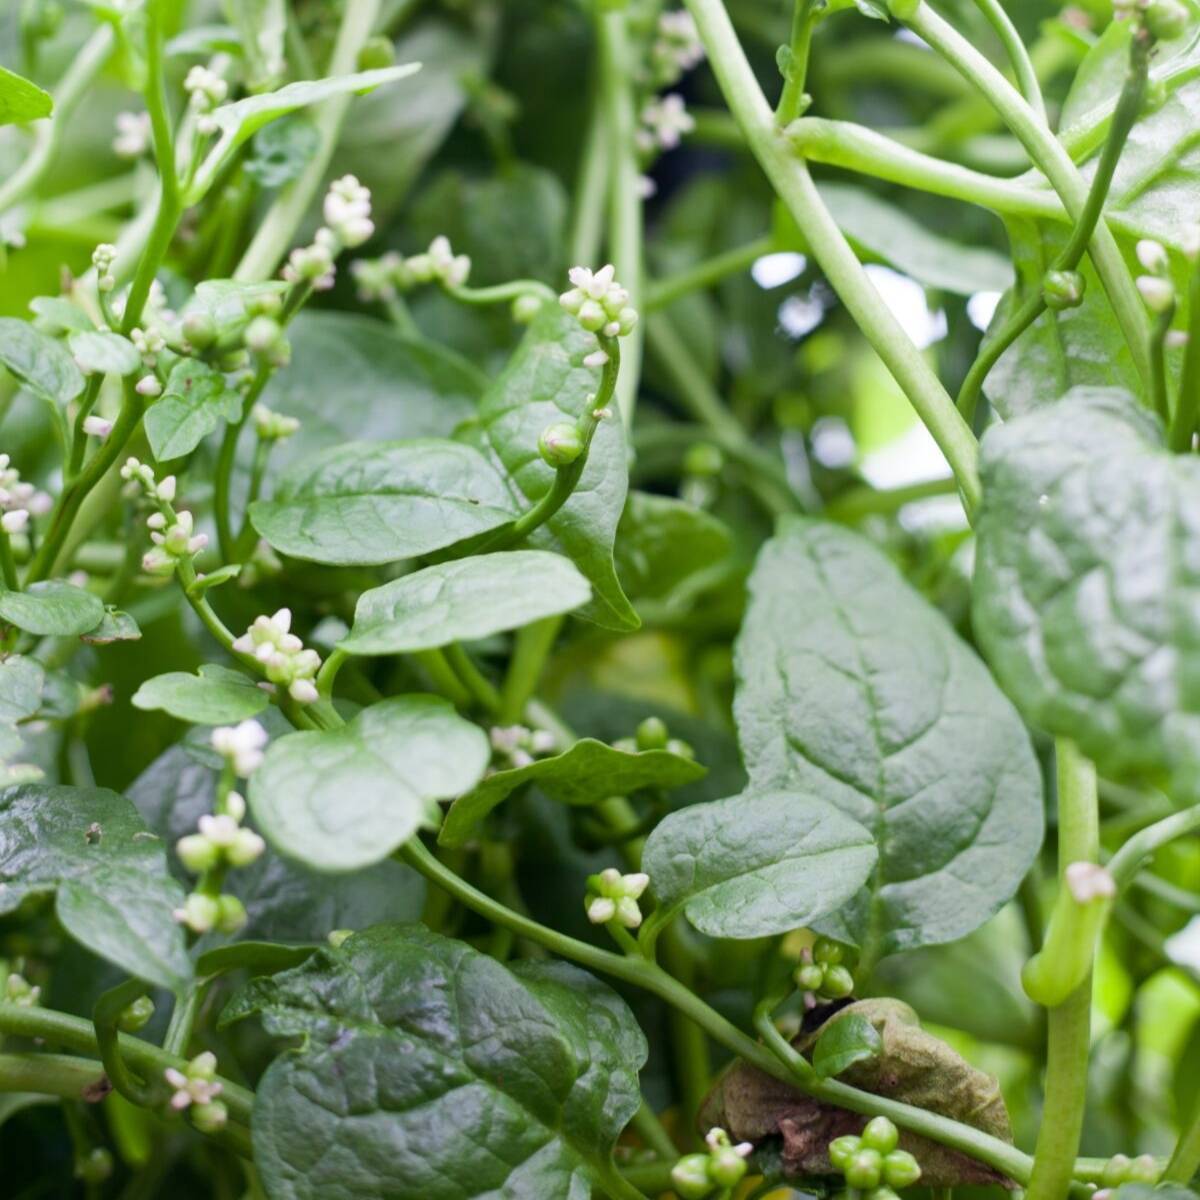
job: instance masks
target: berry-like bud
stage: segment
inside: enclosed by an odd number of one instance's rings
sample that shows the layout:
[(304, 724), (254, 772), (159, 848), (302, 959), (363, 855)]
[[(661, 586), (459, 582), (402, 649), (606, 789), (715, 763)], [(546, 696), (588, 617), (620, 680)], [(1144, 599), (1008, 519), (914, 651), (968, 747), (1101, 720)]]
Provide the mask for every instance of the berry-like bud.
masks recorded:
[(823, 995), (831, 999), (842, 999), (852, 994), (854, 986), (852, 974), (845, 967), (838, 965), (827, 965), (825, 969), (825, 977), (820, 990)]
[(851, 1159), (843, 1171), (848, 1186), (860, 1190), (869, 1190), (878, 1186), (882, 1176), (883, 1158), (879, 1151), (864, 1146)]
[(1129, 1178), (1128, 1173), (1132, 1161), (1126, 1154), (1118, 1153), (1110, 1158), (1103, 1168), (1101, 1176), (1101, 1185), (1106, 1188), (1117, 1188)]
[(180, 838), (176, 844), (176, 853), (181, 863), (188, 872), (198, 875), (217, 865), (221, 856), (220, 848), (207, 837), (202, 834), (191, 834)]
[(517, 324), (529, 324), (536, 318), (542, 307), (544, 301), (538, 296), (527, 293), (516, 298), (513, 302), (511, 310), (512, 318)]
[(842, 963), (844, 952), (842, 946), (828, 937), (821, 936), (817, 938), (813, 946), (813, 957), (816, 962), (824, 964), (836, 965)]
[(836, 1169), (843, 1172), (855, 1156), (862, 1148), (862, 1139), (854, 1135), (843, 1135), (830, 1142), (827, 1151), (830, 1161)]
[(668, 752), (682, 758), (695, 759), (695, 754), (694, 749), (691, 744), (681, 739), (675, 738), (670, 738), (665, 747)]
[(1130, 1163), (1126, 1172), (1126, 1181), (1133, 1182), (1151, 1184), (1157, 1183), (1160, 1173), (1158, 1165), (1152, 1155), (1144, 1154), (1136, 1157)]
[(915, 1157), (909, 1152), (894, 1149), (885, 1155), (883, 1166), (883, 1179), (888, 1186), (894, 1188), (902, 1188), (911, 1186), (917, 1182), (921, 1175), (921, 1168)]
[(1080, 272), (1072, 271), (1050, 270), (1046, 275), (1043, 282), (1043, 298), (1048, 308), (1057, 311), (1065, 310), (1080, 305), (1084, 297), (1086, 282)]
[(636, 733), (637, 748), (641, 751), (660, 749), (665, 749), (669, 740), (669, 731), (665, 723), (660, 718), (652, 716), (645, 719), (638, 725)]
[(557, 422), (545, 428), (539, 438), (538, 448), (543, 461), (555, 469), (571, 464), (578, 459), (584, 448), (584, 442), (577, 426), (570, 422)]
[(886, 1117), (875, 1117), (867, 1123), (861, 1136), (863, 1144), (867, 1147), (876, 1150), (885, 1155), (896, 1149), (898, 1141), (898, 1131), (895, 1125)]
[(191, 1105), (191, 1118), (195, 1127), (202, 1132), (211, 1134), (220, 1131), (227, 1123), (228, 1114), (225, 1104), (219, 1101), (214, 1101), (207, 1103)]
[(144, 994), (133, 1001), (123, 1009), (117, 1020), (118, 1027), (122, 1032), (132, 1033), (136, 1032), (145, 1026), (154, 1014), (155, 1006), (151, 998)]
[(744, 1157), (734, 1146), (719, 1146), (711, 1152), (709, 1162), (709, 1174), (714, 1183), (722, 1187), (734, 1187), (746, 1175), (747, 1165)]
[(391, 39), (385, 36), (379, 35), (368, 39), (359, 52), (358, 59), (358, 69), (363, 71), (391, 67), (395, 61), (395, 49)]
[(1148, 30), (1158, 40), (1170, 40), (1180, 37), (1188, 28), (1191, 18), (1188, 9), (1178, 0), (1153, 0), (1145, 11), (1144, 18)]
[(794, 977), (797, 987), (804, 991), (819, 992), (823, 987), (825, 976), (825, 969), (820, 965), (813, 963), (808, 963), (800, 966), (796, 971)]
[(1175, 302), (1174, 287), (1169, 279), (1152, 275), (1140, 275), (1135, 281), (1139, 292), (1148, 309), (1153, 313), (1160, 314), (1167, 312)]
[(717, 476), (723, 470), (725, 463), (724, 455), (718, 447), (709, 442), (699, 442), (688, 448), (683, 460), (683, 469), (685, 474), (703, 477)]
[(198, 934), (206, 933), (215, 927), (220, 913), (219, 905), (215, 898), (199, 893), (191, 893), (186, 898), (182, 907), (173, 913), (176, 921)]
[(257, 316), (246, 327), (243, 339), (246, 347), (256, 353), (263, 354), (273, 350), (282, 338), (282, 327), (274, 318), (267, 316)]
[(235, 933), (245, 926), (249, 916), (241, 900), (231, 894), (222, 894), (218, 899), (217, 903), (218, 909), (214, 927), (220, 932), (230, 934)]
[(712, 1189), (713, 1185), (708, 1172), (708, 1155), (698, 1153), (684, 1156), (676, 1163), (671, 1172), (671, 1184), (682, 1200), (702, 1200)]

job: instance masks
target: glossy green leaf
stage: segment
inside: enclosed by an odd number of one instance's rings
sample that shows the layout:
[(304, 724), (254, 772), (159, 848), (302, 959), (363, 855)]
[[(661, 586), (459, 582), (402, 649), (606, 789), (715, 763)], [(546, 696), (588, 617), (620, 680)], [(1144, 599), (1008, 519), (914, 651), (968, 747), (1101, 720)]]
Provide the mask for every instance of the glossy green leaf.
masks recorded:
[(721, 563), (730, 554), (732, 539), (728, 527), (715, 516), (676, 498), (631, 490), (619, 524), (615, 548), (616, 569), (626, 593), (634, 597), (662, 598), (669, 595), (686, 580)]
[(63, 581), (45, 581), (33, 584), (24, 592), (0, 590), (0, 620), (30, 633), (47, 636), (77, 636), (93, 630), (105, 617), (105, 607), (100, 598), (92, 593)]
[(145, 413), (144, 426), (154, 457), (161, 463), (187, 455), (224, 420), (234, 420), (241, 410), (242, 396), (227, 386), (224, 376), (205, 363), (192, 359), (182, 359), (172, 368), (163, 394)]
[(316, 455), (283, 474), (271, 501), (256, 501), (249, 510), (254, 527), (276, 549), (297, 558), (342, 565), (381, 564), (426, 554), (508, 523), (517, 515), (517, 507), (499, 473), (482, 454), (468, 446), (449, 441), (427, 439), (379, 444), (350, 443)]
[(214, 664), (205, 664), (199, 668), (199, 675), (182, 672), (173, 672), (153, 677), (145, 681), (131, 699), (133, 706), (145, 710), (162, 710), (181, 720), (203, 725), (235, 724), (255, 716), (269, 705), (269, 696), (250, 679), (239, 672)]
[(129, 376), (142, 368), (142, 357), (129, 339), (110, 330), (90, 330), (71, 333), (68, 338), (68, 346), (76, 365), (86, 374)]
[(1188, 602), (1199, 581), (1188, 551), (1200, 497), (1200, 473), (1192, 460), (1167, 454), (1158, 422), (1129, 396), (1115, 391), (1079, 389), (1043, 409), (997, 428), (985, 438), (983, 461), (984, 493), (973, 595), (974, 626), (997, 677), (1032, 725), (1073, 739), (1104, 773), (1151, 776), (1194, 798), (1200, 787), (1199, 617)]
[[(600, 371), (583, 366), (583, 360), (595, 347), (595, 339), (555, 305), (545, 305), (507, 365), (480, 403), (478, 428), (471, 433), (484, 439), (497, 465), (511, 478), (515, 496), (531, 506), (551, 488), (555, 472), (537, 454), (538, 439), (545, 426), (564, 419), (576, 420), (595, 397)], [(614, 419), (602, 422), (593, 439), (587, 463), (574, 493), (553, 518), (529, 539), (533, 546), (559, 550), (572, 559), (592, 584), (595, 599), (579, 614), (611, 628), (626, 630), (637, 627), (640, 622), (621, 589), (613, 563), (613, 546), (628, 487), (627, 453), (621, 420), (614, 414)]]
[(147, 831), (129, 800), (107, 789), (27, 785), (0, 792), (0, 912), (11, 913), (29, 896), (57, 894), (57, 916), (68, 933), (84, 947), (149, 983), (176, 991), (192, 976), (182, 932), (171, 913), (183, 902), (183, 890), (169, 877), (162, 843)]
[(555, 802), (575, 806), (589, 806), (611, 796), (625, 796), (644, 788), (672, 789), (703, 778), (707, 769), (694, 760), (663, 750), (628, 752), (587, 737), (574, 743), (566, 752), (522, 766), (492, 773), (472, 790), (457, 799), (448, 812), (438, 841), (453, 847), (467, 840), (480, 820), (517, 788), (532, 783)]
[(639, 1106), (638, 1071), (647, 1056), (646, 1041), (624, 1002), (604, 985), (571, 965), (527, 962), (512, 968), (419, 926), (380, 926), (352, 937), (338, 950), (321, 949), (301, 967), (250, 984), (225, 1010), (225, 1022), (260, 1013), (270, 1034), (304, 1039), (299, 1052), (283, 1054), (269, 1067), (257, 1090), (253, 1123), (255, 1161), (274, 1200), (311, 1200), (336, 1194), (344, 1200), (374, 1200), (381, 1196), (421, 1196), (423, 1200), (469, 1200), (503, 1196), (511, 1200), (583, 1200), (606, 1171), (615, 1140)]
[(35, 315), (35, 324), (40, 331), (52, 335), (81, 331), (91, 331), (95, 329), (95, 325), (87, 314), (73, 302), (62, 297), (52, 296), (39, 296), (30, 301), (29, 308)]
[(27, 321), (6, 317), (0, 319), (0, 364), (37, 395), (55, 405), (65, 405), (79, 395), (84, 385), (83, 377), (71, 356), (60, 342), (37, 329)]
[(466, 792), (483, 776), (490, 752), (484, 731), (459, 717), (449, 703), (435, 696), (411, 695), (385, 700), (363, 710), (344, 727), (331, 731), (293, 733), (271, 743), (264, 762), (251, 779), (249, 805), (262, 832), (281, 853), (318, 870), (348, 871), (382, 861), (421, 827), (436, 826), (439, 818), (436, 802)]
[(85, 643), (93, 645), (106, 645), (115, 642), (141, 640), (142, 632), (135, 619), (129, 614), (110, 605), (105, 607), (104, 614), (97, 625), (80, 636)]
[(0, 66), (0, 125), (28, 122), (50, 116), (53, 110), (53, 99), (51, 95), (24, 77)]
[(344, 651), (360, 655), (408, 653), (482, 638), (521, 627), (539, 619), (572, 611), (590, 599), (591, 587), (567, 558), (542, 551), (511, 551), (478, 556), (432, 566), (363, 593), (359, 598), (350, 635), (339, 644)]
[(684, 809), (665, 818), (648, 837), (642, 865), (650, 875), (656, 898), (666, 911), (683, 910), (694, 926), (712, 937), (760, 938), (809, 925), (849, 902), (871, 877), (878, 856), (872, 832), (827, 802), (792, 791), (754, 792)]
[(822, 1029), (812, 1049), (812, 1065), (817, 1076), (822, 1079), (836, 1077), (851, 1066), (880, 1056), (882, 1052), (882, 1040), (876, 1027), (861, 1014), (852, 1013), (841, 1020), (827, 1023)]
[(39, 710), (46, 677), (42, 664), (32, 657), (14, 654), (0, 660), (0, 724), (11, 725), (34, 715)]
[(868, 541), (843, 527), (786, 517), (759, 556), (750, 584), (750, 604), (736, 646), (735, 718), (752, 791), (785, 791), (820, 797), (862, 823), (874, 836), (880, 853), (871, 883), (835, 916), (820, 923), (824, 932), (886, 953), (959, 938), (981, 924), (1012, 896), (1041, 845), (1043, 828), (1042, 780), (1022, 722), (981, 663), (949, 626)]

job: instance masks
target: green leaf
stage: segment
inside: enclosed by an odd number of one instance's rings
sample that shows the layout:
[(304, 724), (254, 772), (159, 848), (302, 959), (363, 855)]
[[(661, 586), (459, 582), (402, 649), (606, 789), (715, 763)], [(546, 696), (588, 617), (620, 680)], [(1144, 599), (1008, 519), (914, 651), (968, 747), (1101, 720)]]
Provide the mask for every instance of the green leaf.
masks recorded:
[(582, 1198), (610, 1169), (610, 1156), (617, 1137), (640, 1105), (637, 1072), (647, 1056), (646, 1041), (624, 1002), (608, 988), (574, 967), (559, 963), (523, 963), (511, 969), (467, 946), (416, 926), (380, 926), (351, 937), (339, 950), (321, 949), (301, 967), (252, 983), (229, 1003), (223, 1022), (259, 1013), (272, 1035), (303, 1038), (299, 1052), (283, 1054), (268, 1068), (256, 1092), (253, 1126), (255, 1160), (273, 1200), (314, 1200), (335, 1194), (343, 1200), (412, 1195), (431, 1200)]
[(243, 164), (245, 172), (257, 181), (261, 187), (269, 189), (278, 188), (298, 177), (317, 152), (320, 145), (320, 133), (315, 123), (302, 114), (294, 114), (264, 127), (253, 139), (252, 151)]
[(30, 633), (46, 636), (78, 636), (95, 628), (105, 616), (105, 606), (98, 596), (64, 581), (45, 581), (32, 584), (25, 592), (0, 590), (0, 620)]
[(591, 587), (568, 559), (542, 551), (511, 551), (477, 556), (432, 566), (363, 593), (358, 599), (351, 635), (339, 644), (346, 653), (365, 655), (409, 653), (482, 638), (521, 627), (539, 619), (572, 611), (590, 599)]
[(127, 376), (142, 369), (142, 357), (130, 340), (110, 330), (89, 330), (71, 333), (68, 338), (68, 346), (76, 365), (86, 374), (91, 374)]
[(283, 474), (271, 501), (256, 501), (249, 509), (254, 528), (276, 549), (297, 558), (338, 565), (380, 564), (423, 555), (504, 525), (517, 515), (516, 506), (499, 474), (484, 456), (470, 447), (450, 441), (427, 439), (379, 444), (349, 443), (316, 455)]
[(459, 717), (449, 703), (436, 696), (412, 695), (388, 699), (363, 710), (344, 727), (331, 731), (294, 733), (273, 741), (251, 782), (249, 804), (262, 832), (280, 852), (317, 870), (348, 871), (382, 861), (422, 826), (436, 826), (439, 816), (435, 802), (466, 792), (482, 777), (489, 757), (488, 741), (482, 730)]
[(224, 344), (235, 339), (251, 320), (250, 308), (258, 301), (273, 297), (280, 300), (290, 285), (281, 280), (246, 282), (228, 279), (216, 279), (199, 282), (181, 312), (181, 317), (199, 314), (208, 317), (214, 324), (217, 342)]
[[(514, 496), (532, 505), (551, 489), (555, 473), (537, 454), (538, 437), (548, 424), (565, 419), (576, 420), (593, 401), (599, 382), (599, 371), (583, 366), (583, 359), (595, 346), (594, 337), (581, 329), (579, 323), (555, 305), (545, 304), (504, 370), (481, 400), (478, 428), (471, 431), (486, 443), (498, 468), (508, 475)], [(601, 422), (593, 440), (586, 466), (574, 493), (550, 521), (529, 539), (532, 546), (563, 551), (592, 583), (595, 598), (579, 615), (618, 630), (638, 628), (639, 620), (622, 591), (613, 565), (613, 546), (628, 487), (627, 453), (621, 419), (614, 414), (614, 419)]]
[(1041, 845), (1043, 829), (1042, 779), (1022, 723), (979, 660), (875, 547), (854, 532), (821, 522), (786, 517), (760, 554), (750, 582), (750, 602), (736, 648), (735, 716), (752, 791), (783, 791), (822, 797), (874, 833), (880, 856), (870, 885), (837, 915), (821, 924), (823, 932), (887, 953), (962, 937), (991, 916), (1012, 896)]
[(242, 396), (227, 386), (224, 376), (204, 363), (193, 359), (182, 359), (172, 368), (163, 394), (147, 411), (144, 418), (145, 431), (155, 458), (161, 463), (187, 455), (224, 420), (234, 420), (241, 410)]
[(268, 706), (269, 698), (264, 691), (239, 672), (214, 664), (204, 664), (197, 675), (181, 672), (172, 672), (145, 680), (130, 701), (137, 708), (145, 710), (162, 710), (181, 720), (203, 725), (233, 724), (254, 717)]
[(145, 827), (129, 800), (107, 789), (27, 785), (0, 792), (0, 913), (11, 913), (29, 896), (57, 894), (57, 916), (68, 933), (83, 946), (148, 983), (178, 991), (192, 975), (181, 929), (171, 914), (183, 901), (183, 890), (168, 876), (163, 846)]
[(827, 1023), (820, 1032), (812, 1051), (812, 1064), (817, 1077), (823, 1079), (837, 1076), (854, 1064), (879, 1057), (882, 1052), (882, 1040), (874, 1025), (861, 1014), (852, 1013), (841, 1020)]
[(106, 606), (100, 622), (94, 627), (80, 636), (83, 642), (93, 645), (105, 645), (120, 641), (134, 641), (142, 639), (142, 632), (136, 621), (131, 615), (112, 606)]
[(616, 569), (626, 593), (634, 597), (661, 598), (669, 596), (685, 581), (725, 560), (732, 549), (732, 537), (726, 525), (713, 515), (675, 498), (631, 490), (619, 524), (615, 546)]
[[(1007, 258), (986, 247), (960, 244), (931, 231), (903, 210), (867, 190), (850, 185), (824, 182), (819, 185), (820, 194), (843, 233), (865, 258), (884, 262), (928, 287), (966, 296), (979, 291), (1001, 291), (1012, 285), (1013, 269)], [(801, 232), (783, 205), (777, 202), (774, 220), (780, 246), (811, 252)]]
[(37, 395), (55, 405), (64, 406), (79, 395), (84, 386), (83, 377), (70, 355), (60, 342), (37, 329), (27, 321), (11, 318), (0, 318), (0, 364)]
[(348, 93), (363, 95), (383, 85), (398, 81), (412, 75), (420, 69), (420, 64), (410, 63), (346, 75), (291, 83), (275, 91), (250, 96), (214, 109), (211, 116), (217, 128), (232, 140), (233, 147), (239, 145), (268, 123), (293, 111)]
[(62, 297), (40, 296), (30, 300), (29, 307), (35, 315), (35, 324), (40, 331), (52, 336), (79, 331), (91, 331), (96, 328), (89, 316), (73, 302)]
[(0, 125), (27, 122), (51, 116), (53, 109), (53, 97), (28, 79), (0, 66)]
[(201, 978), (240, 968), (250, 969), (256, 976), (273, 974), (301, 965), (318, 949), (317, 945), (301, 946), (244, 940), (210, 950), (198, 956), (195, 968), (197, 976)]
[(286, 0), (224, 0), (223, 8), (227, 18), (238, 31), (247, 69), (247, 86), (253, 91), (259, 91), (276, 83), (285, 71), (284, 43), (287, 21)]
[(228, 25), (206, 24), (186, 29), (167, 41), (164, 50), (169, 57), (201, 56), (206, 58), (219, 53), (239, 55), (243, 49), (237, 30)]
[(0, 661), (0, 725), (13, 725), (36, 714), (41, 706), (42, 693), (45, 682), (45, 670), (37, 660), (23, 655), (10, 655)]
[(707, 768), (693, 760), (664, 750), (633, 752), (621, 750), (588, 737), (575, 742), (566, 752), (524, 766), (495, 772), (456, 800), (448, 812), (438, 841), (450, 847), (465, 843), (480, 820), (517, 788), (531, 782), (556, 803), (587, 807), (611, 796), (625, 796), (644, 788), (674, 789), (704, 777)]
[(1167, 454), (1158, 422), (1125, 393), (1077, 388), (1057, 403), (997, 428), (984, 439), (984, 502), (980, 513), (972, 611), (976, 633), (1001, 683), (1032, 725), (1074, 740), (1105, 774), (1143, 776), (1170, 783), (1179, 799), (1200, 796), (1200, 696), (1193, 682), (1198, 668), (1198, 615), (1189, 600), (1197, 585), (1188, 550), (1200, 491), (1200, 474), (1192, 459)]
[(648, 838), (642, 860), (658, 901), (667, 912), (683, 909), (694, 927), (713, 937), (750, 938), (766, 936), (809, 925), (849, 902), (871, 877), (878, 857), (872, 832), (825, 801), (791, 791), (752, 793), (689, 807), (666, 817)]

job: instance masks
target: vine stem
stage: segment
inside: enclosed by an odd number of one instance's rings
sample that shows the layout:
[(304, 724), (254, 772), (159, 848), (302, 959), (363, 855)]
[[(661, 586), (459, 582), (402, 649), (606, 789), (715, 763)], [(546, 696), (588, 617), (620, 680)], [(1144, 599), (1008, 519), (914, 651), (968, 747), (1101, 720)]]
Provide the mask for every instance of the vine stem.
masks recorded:
[[(950, 62), (982, 94), (1020, 142), (1058, 194), (1068, 212), (1078, 225), (1087, 205), (1088, 188), (1067, 151), (996, 67), (923, 0), (911, 15), (904, 15), (905, 24)], [(1093, 231), (1088, 250), (1128, 343), (1138, 374), (1148, 382), (1151, 372), (1148, 321), (1131, 275), (1112, 234), (1104, 222), (1099, 222)]]
[(25, 1092), (56, 1096), (72, 1100), (83, 1100), (88, 1094), (101, 1094), (106, 1090), (104, 1067), (99, 1061), (71, 1056), (45, 1053), (14, 1054), (0, 1054), (0, 1092)]
[[(1070, 1187), (1083, 1124), (1089, 1056), (1092, 977), (1091, 971), (1065, 1002), (1047, 1011), (1047, 1062), (1044, 1109), (1052, 1118), (1041, 1123), (1026, 1200), (1062, 1200)], [(1058, 795), (1058, 849), (1059, 887), (1066, 886), (1062, 876), (1070, 863), (1099, 861), (1099, 822), (1096, 772), (1094, 766), (1066, 739), (1056, 740)]]
[(1182, 1132), (1173, 1154), (1165, 1170), (1160, 1182), (1167, 1183), (1189, 1184), (1200, 1168), (1200, 1108), (1198, 1108), (1187, 1128)]
[(814, 0), (795, 0), (790, 47), (790, 58), (783, 88), (776, 112), (777, 124), (785, 126), (798, 117), (804, 105), (807, 71), (813, 33), (821, 10), (825, 6)]
[[(271, 278), (291, 244), (323, 181), (353, 96), (343, 95), (330, 98), (318, 106), (314, 121), (318, 134), (318, 146), (301, 174), (283, 190), (268, 212), (234, 272), (233, 278), (242, 282), (257, 282)], [(350, 74), (356, 70), (359, 53), (372, 33), (380, 8), (380, 0), (347, 0), (327, 74), (331, 76)]]
[(1168, 816), (1144, 828), (1128, 839), (1106, 864), (1107, 868), (1118, 888), (1122, 889), (1130, 883), (1147, 858), (1163, 845), (1182, 836), (1200, 829), (1200, 805)]
[(992, 26), (1008, 57), (1023, 97), (1038, 118), (1045, 124), (1047, 118), (1044, 102), (1038, 77), (1024, 42), (1008, 14), (999, 0), (975, 0), (977, 7)]
[(648, 285), (642, 307), (643, 313), (650, 313), (668, 306), (678, 299), (695, 291), (711, 287), (731, 275), (747, 270), (760, 258), (776, 249), (775, 239), (768, 234), (751, 242), (720, 253), (687, 269)]
[(719, 85), (754, 154), (801, 229), (823, 272), (925, 423), (947, 459), (959, 483), (968, 513), (972, 513), (979, 503), (978, 446), (974, 436), (930, 366), (887, 307), (820, 198), (805, 164), (794, 157), (786, 137), (779, 131), (721, 0), (687, 0)]
[(1188, 339), (1185, 349), (1175, 410), (1170, 428), (1169, 443), (1171, 451), (1181, 453), (1191, 449), (1200, 403), (1200, 268), (1193, 262), (1190, 272), (1188, 294), (1189, 318)]
[(575, 202), (569, 246), (571, 262), (575, 264), (585, 264), (597, 261), (603, 237), (603, 218), (608, 186), (608, 168), (604, 130), (604, 115), (597, 89), (593, 95), (589, 120), (577, 173)]

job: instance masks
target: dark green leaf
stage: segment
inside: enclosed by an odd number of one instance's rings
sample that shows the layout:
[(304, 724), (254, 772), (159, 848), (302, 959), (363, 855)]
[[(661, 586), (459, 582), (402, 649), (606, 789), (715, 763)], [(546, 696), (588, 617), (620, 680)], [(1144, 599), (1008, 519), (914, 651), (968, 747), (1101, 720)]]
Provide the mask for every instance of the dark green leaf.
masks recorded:
[(455, 442), (426, 439), (378, 444), (348, 443), (312, 457), (284, 474), (271, 501), (256, 501), (249, 510), (254, 527), (274, 548), (294, 557), (338, 565), (380, 564), (423, 555), (506, 524), (517, 515), (517, 507), (498, 471), (475, 449)]
[(467, 1200), (503, 1196), (512, 1200), (586, 1197), (607, 1166), (615, 1139), (641, 1103), (636, 1073), (646, 1057), (646, 1041), (623, 1000), (577, 968), (558, 963), (525, 963), (512, 970), (470, 948), (416, 926), (382, 926), (350, 938), (339, 950), (320, 950), (302, 967), (253, 983), (230, 1003), (223, 1020), (235, 1020), (259, 1011), (269, 1033), (305, 1039), (300, 1052), (281, 1055), (268, 1069), (257, 1090), (253, 1125), (256, 1161), (275, 1200), (307, 1200), (336, 1194), (344, 1200), (411, 1195), (427, 1200)]
[(813, 1068), (819, 1078), (835, 1077), (854, 1064), (879, 1057), (882, 1051), (882, 1040), (874, 1025), (859, 1013), (853, 1013), (840, 1020), (827, 1023), (822, 1029), (813, 1048), (812, 1055)]
[(110, 330), (88, 330), (69, 334), (68, 345), (76, 365), (86, 374), (111, 374), (127, 376), (142, 368), (142, 357), (130, 340)]
[(666, 817), (648, 838), (642, 860), (658, 901), (668, 911), (683, 909), (694, 926), (712, 937), (760, 938), (808, 925), (848, 903), (870, 878), (878, 857), (872, 832), (825, 801), (790, 792), (752, 793), (687, 808)]
[[(537, 454), (538, 437), (548, 424), (565, 419), (576, 420), (594, 400), (599, 378), (598, 370), (583, 367), (583, 359), (595, 346), (594, 338), (555, 305), (545, 305), (501, 375), (481, 400), (478, 433), (489, 447), (497, 466), (509, 475), (515, 496), (532, 505), (551, 488), (555, 473)], [(571, 498), (530, 540), (534, 546), (560, 550), (573, 560), (593, 586), (595, 600), (579, 614), (606, 626), (624, 630), (638, 627), (639, 620), (620, 588), (613, 562), (613, 546), (627, 491), (628, 474), (623, 426), (615, 412), (612, 420), (602, 421), (595, 435), (584, 472)]]
[(60, 342), (37, 329), (28, 322), (14, 318), (0, 318), (0, 364), (37, 395), (55, 405), (66, 405), (83, 391), (84, 380), (74, 361)]
[(151, 984), (178, 991), (192, 975), (181, 929), (171, 914), (183, 901), (183, 891), (168, 875), (162, 843), (146, 830), (129, 800), (106, 789), (27, 785), (0, 792), (0, 912), (13, 912), (27, 896), (57, 893), (57, 914), (64, 927), (81, 945)]
[(348, 653), (365, 655), (405, 653), (479, 639), (575, 609), (588, 600), (592, 589), (567, 558), (541, 551), (514, 551), (482, 555), (432, 566), (361, 594), (357, 604), (353, 629), (339, 646)]
[(83, 589), (62, 581), (45, 581), (33, 584), (24, 592), (0, 591), (0, 620), (30, 633), (47, 636), (77, 636), (93, 630), (105, 617), (105, 607), (99, 597)]
[(274, 974), (300, 965), (307, 960), (318, 947), (314, 945), (300, 946), (242, 940), (236, 943), (209, 950), (199, 956), (196, 961), (196, 975), (201, 978), (240, 968), (250, 969), (256, 976)]
[(142, 684), (131, 700), (134, 707), (145, 710), (162, 710), (181, 720), (203, 725), (235, 724), (255, 716), (268, 706), (270, 697), (243, 674), (215, 664), (207, 664), (200, 667), (198, 676), (179, 671), (153, 677)]
[(251, 782), (249, 804), (262, 832), (281, 853), (321, 871), (347, 871), (382, 861), (422, 826), (436, 826), (439, 818), (436, 802), (464, 793), (482, 777), (490, 754), (484, 731), (460, 718), (449, 703), (435, 696), (412, 695), (388, 699), (363, 710), (348, 725), (330, 732), (298, 732), (273, 741)]
[(662, 598), (670, 594), (687, 579), (711, 568), (727, 557), (733, 544), (729, 529), (713, 515), (675, 498), (637, 491), (631, 491), (619, 525), (614, 551), (617, 572), (627, 593), (634, 597)]
[(859, 945), (866, 938), (883, 953), (959, 938), (981, 924), (1012, 896), (1041, 845), (1043, 828), (1042, 781), (1024, 726), (980, 662), (948, 625), (869, 542), (848, 529), (787, 517), (761, 552), (752, 577), (750, 603), (736, 649), (737, 686), (735, 715), (752, 791), (786, 791), (822, 797), (872, 830), (880, 855), (871, 885), (820, 928)]
[(0, 125), (27, 122), (50, 116), (53, 110), (53, 99), (48, 93), (27, 79), (5, 68), (0, 66)]
[(562, 754), (538, 760), (526, 766), (493, 772), (476, 787), (455, 801), (448, 812), (438, 841), (454, 847), (465, 842), (480, 820), (517, 788), (532, 782), (557, 803), (586, 807), (611, 796), (625, 796), (642, 788), (675, 788), (704, 777), (707, 769), (693, 760), (661, 749), (629, 753), (593, 739), (580, 739)]
[(182, 359), (172, 368), (163, 395), (145, 412), (144, 427), (154, 456), (160, 463), (187, 455), (223, 421), (236, 418), (241, 408), (242, 396), (229, 388), (222, 374), (198, 360)]
[(45, 683), (45, 669), (36, 659), (20, 655), (10, 655), (0, 661), (0, 724), (12, 725), (36, 714), (41, 706), (42, 691)]

